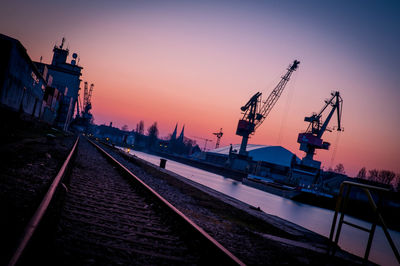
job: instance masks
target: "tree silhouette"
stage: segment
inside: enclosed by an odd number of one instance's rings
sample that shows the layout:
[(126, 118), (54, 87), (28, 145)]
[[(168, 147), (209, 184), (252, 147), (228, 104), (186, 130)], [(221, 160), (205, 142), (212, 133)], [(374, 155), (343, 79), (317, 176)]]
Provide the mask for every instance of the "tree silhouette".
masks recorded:
[(136, 125), (136, 133), (140, 134), (141, 135), (145, 134), (144, 133), (144, 121), (142, 120), (139, 122), (140, 123)]
[(334, 170), (334, 172), (341, 174), (345, 174), (345, 172), (344, 167), (342, 163), (340, 163), (337, 165), (336, 166)]
[(357, 175), (358, 178), (366, 179), (366, 168), (364, 167), (362, 168), (361, 168)]
[(369, 174), (368, 179), (372, 181), (378, 181), (378, 179), (379, 171), (377, 169), (373, 169), (368, 171)]
[(148, 148), (151, 148), (155, 143), (158, 137), (158, 133), (159, 133), (157, 125), (157, 122), (154, 122), (148, 129)]
[(378, 175), (378, 179), (377, 181), (382, 183), (384, 184), (388, 184), (389, 186), (396, 176), (396, 174), (394, 172), (386, 170), (381, 170)]

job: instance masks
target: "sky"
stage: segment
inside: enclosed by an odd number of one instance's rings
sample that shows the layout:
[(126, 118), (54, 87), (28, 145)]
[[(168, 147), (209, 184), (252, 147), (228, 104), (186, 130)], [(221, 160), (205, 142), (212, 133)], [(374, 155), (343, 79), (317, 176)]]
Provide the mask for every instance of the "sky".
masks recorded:
[[(141, 119), (145, 122), (145, 130), (156, 121), (162, 138), (171, 134), (177, 122), (179, 130), (185, 124), (185, 135), (195, 139), (203, 149), (205, 139), (212, 139), (207, 144), (208, 149), (215, 147), (216, 138), (212, 133), (223, 129), (222, 146), (240, 142), (242, 137), (235, 135), (238, 120), (242, 117), (240, 109), (254, 93), (261, 91), (264, 100), (277, 84), (289, 65), (296, 59), (301, 62), (274, 108), (248, 142), (254, 144), (281, 145), (302, 158), (305, 154), (299, 150), (297, 135), (308, 128), (304, 117), (320, 111), (332, 91), (339, 91), (343, 99), (342, 132), (326, 132), (322, 138), (332, 144), (330, 150), (319, 150), (314, 158), (321, 161), (324, 169), (343, 163), (347, 175), (354, 176), (362, 167), (392, 170), (400, 174), (400, 142), (398, 138), (400, 130), (400, 76), (398, 72), (400, 32), (400, 5), (398, 1), (310, 1), (108, 1), (55, 1), (3, 0), (0, 12), (0, 33), (16, 38), (23, 44), (32, 60), (37, 61), (42, 56), (44, 62), (51, 63), (53, 46), (65, 38), (71, 56), (75, 51), (79, 56), (79, 64), (84, 68), (82, 80), (94, 84), (92, 111), (96, 124), (128, 125), (133, 130)], [(335, 116), (328, 126), (338, 126)]]

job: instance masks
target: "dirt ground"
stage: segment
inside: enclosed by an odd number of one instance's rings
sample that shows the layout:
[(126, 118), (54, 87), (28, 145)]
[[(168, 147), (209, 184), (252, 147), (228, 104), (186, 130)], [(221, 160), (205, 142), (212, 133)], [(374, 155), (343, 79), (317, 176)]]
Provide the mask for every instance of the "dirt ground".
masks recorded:
[(45, 124), (39, 123), (31, 118), (14, 113), (1, 110), (0, 115), (1, 119), (0, 132), (0, 209), (2, 216), (0, 220), (0, 244), (1, 248), (0, 257), (0, 265), (5, 265), (12, 251), (15, 247), (27, 223), (40, 203), (52, 180), (56, 175), (61, 165), (73, 144), (75, 137), (65, 135)]

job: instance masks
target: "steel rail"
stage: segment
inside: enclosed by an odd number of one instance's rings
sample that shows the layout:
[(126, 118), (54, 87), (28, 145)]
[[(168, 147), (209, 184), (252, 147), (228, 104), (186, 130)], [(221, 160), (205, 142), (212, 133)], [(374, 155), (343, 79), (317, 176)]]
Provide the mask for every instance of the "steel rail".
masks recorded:
[(35, 232), (43, 217), (43, 216), (47, 210), (50, 203), (53, 197), (60, 182), (64, 176), (70, 165), (71, 159), (75, 153), (77, 149), (76, 149), (79, 142), (79, 136), (78, 136), (69, 154), (52, 183), (46, 194), (42, 200), (38, 208), (30, 220), (24, 231), (24, 233), (8, 265), (10, 266), (14, 266), (18, 261), (21, 257), (27, 245)]
[(226, 259), (234, 264), (241, 265), (245, 265), (245, 264), (206, 232), (180, 211), (149, 186), (145, 183), (117, 160), (98, 145), (91, 140), (86, 138), (92, 145), (98, 149), (101, 153), (112, 161), (116, 166), (122, 170), (128, 175), (133, 178), (133, 180), (139, 184), (152, 195), (156, 198), (171, 211), (197, 233), (199, 234), (202, 239), (211, 244), (215, 251), (216, 251)]

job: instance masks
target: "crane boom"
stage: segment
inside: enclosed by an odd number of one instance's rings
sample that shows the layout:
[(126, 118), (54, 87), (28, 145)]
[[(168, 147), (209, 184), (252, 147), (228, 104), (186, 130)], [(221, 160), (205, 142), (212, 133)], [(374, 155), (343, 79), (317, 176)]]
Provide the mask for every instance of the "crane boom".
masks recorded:
[(258, 118), (259, 118), (256, 123), (255, 128), (256, 129), (259, 127), (268, 115), (281, 95), (286, 85), (289, 80), (292, 73), (294, 71), (297, 69), (300, 62), (296, 60), (295, 59), (293, 63), (290, 67), (284, 76), (283, 76), (278, 84), (271, 93), (263, 104), (263, 105), (260, 109), (259, 115)]
[(286, 73), (268, 97), (266, 101), (264, 101), (262, 106), (260, 106), (262, 93), (258, 92), (252, 96), (248, 102), (240, 109), (244, 112), (243, 114), (243, 118), (239, 121), (236, 133), (237, 135), (242, 136), (242, 141), (240, 149), (239, 154), (243, 155), (247, 155), (246, 149), (248, 140), (250, 134), (254, 134), (255, 130), (261, 125), (272, 109), (275, 104), (278, 100), (282, 93), (293, 72), (297, 69), (300, 63), (298, 60), (294, 60), (292, 65), (289, 66)]

